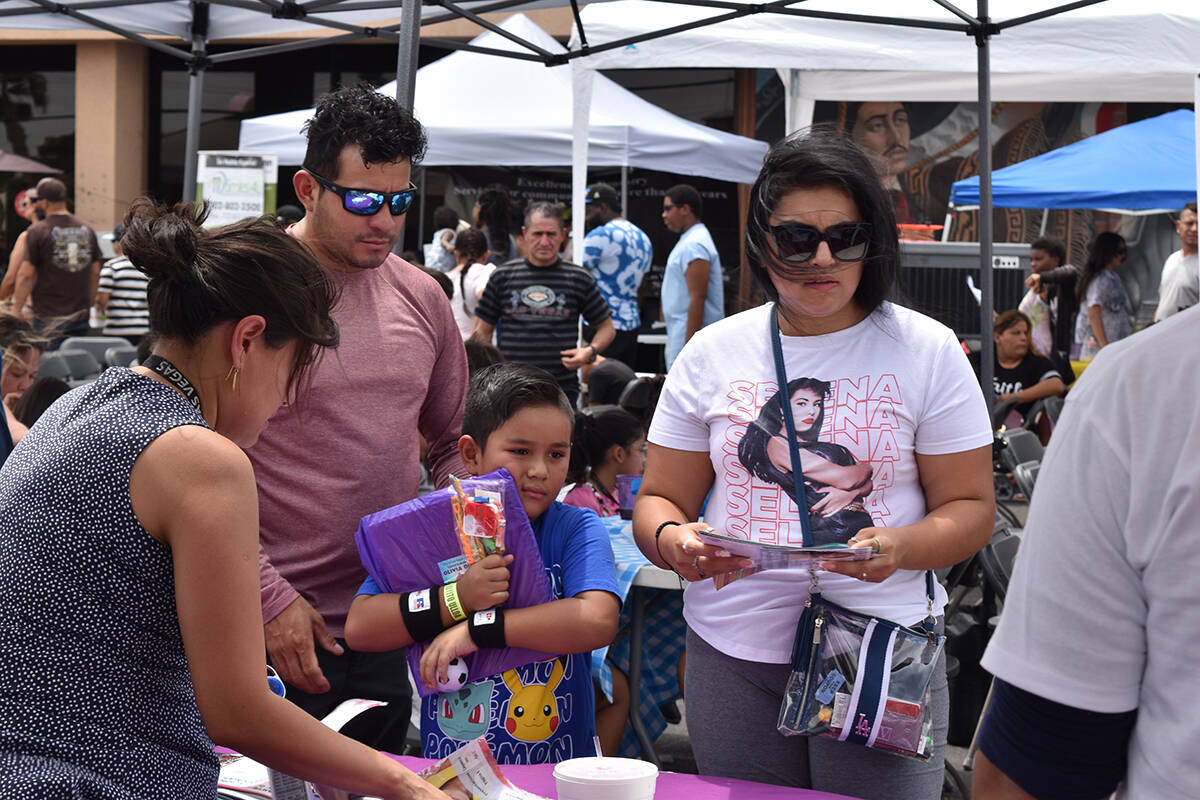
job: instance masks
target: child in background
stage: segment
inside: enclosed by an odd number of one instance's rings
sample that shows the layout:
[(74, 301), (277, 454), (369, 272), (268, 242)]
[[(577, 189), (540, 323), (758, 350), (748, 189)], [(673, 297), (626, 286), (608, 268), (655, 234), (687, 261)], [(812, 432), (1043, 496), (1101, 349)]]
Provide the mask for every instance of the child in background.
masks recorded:
[(470, 379), (459, 448), (463, 463), (473, 476), (505, 467), (514, 478), (557, 599), (539, 606), (506, 609), (510, 556), (488, 555), (460, 577), (454, 592), (468, 619), (454, 624), (442, 587), (431, 587), (432, 611), (409, 611), (408, 598), (420, 593), (383, 594), (369, 577), (352, 603), (346, 625), (346, 641), (355, 650), (380, 651), (406, 646), (417, 636), (430, 643), (421, 659), (419, 680), (431, 689), (447, 677), (449, 662), (483, 647), (521, 647), (565, 655), (495, 675), (470, 677), (463, 688), (423, 698), (421, 712), (422, 756), (439, 759), (482, 734), (500, 763), (546, 763), (595, 754), (593, 739), (596, 728), (589, 652), (613, 641), (620, 607), (613, 557), (607, 533), (594, 514), (555, 502), (568, 470), (573, 417), (570, 405), (552, 375), (534, 366), (506, 363), (484, 368)]
[(495, 265), (487, 262), (488, 250), (487, 239), (483, 232), (475, 228), (469, 228), (457, 235), (454, 251), (455, 266), (445, 275), (452, 281), (454, 292), (451, 301), (451, 308), (464, 341), (470, 338), (475, 326), (475, 309), (491, 275), (496, 269)]
[(435, 230), (431, 244), (427, 246), (425, 256), (427, 266), (445, 273), (454, 268), (455, 264), (454, 250), (459, 219), (458, 214), (452, 209), (442, 205), (434, 212), (433, 219)]
[(644, 463), (645, 437), (643, 427), (637, 418), (623, 409), (615, 407), (577, 413), (571, 453), (571, 465), (566, 479), (575, 485), (562, 500), (565, 504), (594, 510), (601, 517), (613, 516), (619, 512), (616, 484), (618, 475), (641, 475)]
[[(576, 414), (570, 466), (566, 482), (575, 484), (562, 500), (565, 505), (591, 509), (600, 517), (614, 516), (620, 512), (616, 486), (617, 475), (626, 474), (640, 475), (644, 466), (645, 431), (638, 419), (618, 406), (594, 408)], [(598, 681), (595, 685), (596, 693), (598, 735), (606, 755), (618, 755), (627, 724), (630, 701), (628, 678), (619, 666), (609, 658), (612, 678), (612, 700), (603, 694)]]

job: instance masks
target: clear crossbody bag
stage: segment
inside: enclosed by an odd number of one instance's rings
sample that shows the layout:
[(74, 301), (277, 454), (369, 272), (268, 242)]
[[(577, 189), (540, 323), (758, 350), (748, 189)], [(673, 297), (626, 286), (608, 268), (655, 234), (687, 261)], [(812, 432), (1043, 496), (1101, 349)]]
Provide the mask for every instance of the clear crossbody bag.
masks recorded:
[[(926, 571), (928, 614), (919, 627), (911, 627), (841, 607), (822, 597), (816, 571), (810, 569), (809, 595), (798, 622), (789, 675), (777, 725), (783, 735), (827, 736), (925, 761), (932, 755), (930, 684), (945, 638), (935, 630), (933, 572)], [(787, 380), (777, 319), (774, 310), (770, 315), (770, 329), (784, 422), (790, 446), (794, 486), (805, 546), (812, 546), (812, 536), (791, 404), (786, 396)]]

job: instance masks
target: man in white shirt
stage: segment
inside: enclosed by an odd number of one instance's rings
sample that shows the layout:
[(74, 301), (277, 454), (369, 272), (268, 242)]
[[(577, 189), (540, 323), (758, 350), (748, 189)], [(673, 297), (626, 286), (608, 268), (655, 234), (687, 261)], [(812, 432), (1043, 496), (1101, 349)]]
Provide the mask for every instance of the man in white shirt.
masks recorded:
[(1198, 253), (1198, 229), (1197, 202), (1190, 202), (1182, 209), (1176, 224), (1176, 230), (1181, 240), (1181, 249), (1171, 254), (1164, 263), (1159, 290), (1159, 304), (1155, 313), (1155, 322), (1160, 321), (1193, 305), (1200, 301), (1200, 257)]
[(666, 366), (668, 371), (684, 345), (700, 329), (724, 318), (723, 274), (720, 259), (709, 230), (702, 221), (703, 212), (702, 199), (698, 191), (689, 185), (681, 184), (670, 188), (664, 197), (662, 216), (665, 227), (681, 236), (668, 257), (661, 290), (661, 302), (668, 338), (665, 355)]
[(1200, 445), (1200, 426), (1194, 425), (1194, 377), (1200, 365), (1200, 350), (1177, 346), (1200, 335), (1200, 314), (1183, 314), (1103, 349), (1071, 391), (1041, 469), (998, 628), (981, 663), (995, 678), (993, 701), (982, 728), (972, 791), (976, 800), (1107, 797), (1119, 787), (1120, 800), (1183, 800), (1198, 797), (1200, 762), (1193, 753), (1200, 738), (1200, 702), (1195, 691), (1196, 664), (1200, 661), (1200, 552), (1196, 537), (1200, 506), (1200, 465), (1193, 456)]

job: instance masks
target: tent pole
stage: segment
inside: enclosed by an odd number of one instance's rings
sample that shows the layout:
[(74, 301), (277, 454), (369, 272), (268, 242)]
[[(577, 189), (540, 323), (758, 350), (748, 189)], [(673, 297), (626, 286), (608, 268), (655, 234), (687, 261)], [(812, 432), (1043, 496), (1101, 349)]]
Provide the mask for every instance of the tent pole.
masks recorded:
[(978, 63), (978, 145), (979, 183), (980, 287), (982, 295), (980, 304), (981, 346), (980, 374), (983, 392), (990, 415), (994, 405), (993, 377), (994, 373), (994, 342), (991, 334), (994, 304), (992, 257), (993, 227), (991, 171), (992, 157), (990, 138), (991, 107), (989, 33), (982, 27), (988, 25), (988, 0), (978, 0), (978, 16), (980, 28), (976, 35)]
[(940, 241), (942, 242), (946, 242), (950, 241), (950, 233), (953, 220), (953, 216), (954, 212), (952, 208), (948, 208), (944, 220)]
[(419, 216), (417, 252), (423, 254), (423, 246), (426, 240), (426, 207), (428, 175), (428, 168), (422, 166), (421, 171), (419, 193), (419, 203), (418, 212)]
[[(401, 25), (397, 56), (396, 79), (396, 99), (399, 105), (410, 111), (414, 110), (415, 94), (415, 85), (417, 74), (421, 21), (421, 0), (403, 0)], [(406, 224), (402, 221), (400, 233), (392, 249), (395, 254), (400, 255), (404, 249)], [(422, 234), (424, 197), (424, 179), (422, 178), (421, 208), (420, 213), (422, 217), (418, 225), (418, 235)], [(417, 241), (417, 251), (421, 249), (423, 242)]]
[(1049, 210), (1048, 208), (1043, 210), (1043, 212), (1039, 229), (1039, 237), (1045, 236), (1048, 223)]
[(181, 196), (182, 202), (192, 202), (196, 200), (196, 188), (198, 167), (199, 131), (202, 112), (203, 84), (206, 66), (206, 44), (209, 7), (207, 3), (198, 2), (193, 4), (192, 41), (192, 57), (189, 67), (189, 86), (184, 158), (184, 178)]
[(585, 234), (585, 196), (586, 192), (590, 127), (590, 117), (595, 71), (580, 63), (571, 62), (573, 91), (572, 166), (571, 220), (572, 252), (571, 260), (577, 264), (583, 264), (583, 242)]
[(622, 208), (622, 216), (628, 217), (628, 177), (629, 169), (627, 165), (621, 166), (621, 182), (620, 193)]
[(414, 107), (416, 74), (417, 70), (420, 38), (420, 21), (421, 5), (420, 0), (403, 0), (401, 26), (397, 58), (396, 79), (397, 83), (396, 98), (400, 105), (411, 111)]

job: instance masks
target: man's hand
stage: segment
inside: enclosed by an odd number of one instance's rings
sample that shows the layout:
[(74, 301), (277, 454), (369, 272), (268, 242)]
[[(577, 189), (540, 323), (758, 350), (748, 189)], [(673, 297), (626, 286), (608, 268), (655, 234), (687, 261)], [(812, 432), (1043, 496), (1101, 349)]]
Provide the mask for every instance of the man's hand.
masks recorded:
[(509, 597), (510, 566), (515, 556), (496, 553), (489, 555), (473, 564), (457, 579), (458, 595), (466, 613), (488, 609), (504, 603)]
[(340, 655), (344, 652), (329, 631), (323, 619), (303, 597), (299, 597), (263, 627), (267, 650), (273, 666), (285, 682), (309, 694), (321, 694), (329, 691), (331, 687), (318, 664), (315, 653), (314, 638), (329, 652)]
[(1032, 290), (1036, 293), (1040, 293), (1042, 286), (1040, 277), (1037, 273), (1033, 273), (1026, 278), (1024, 283), (1027, 288)]
[(596, 350), (590, 345), (586, 345), (578, 348), (571, 348), (560, 351), (561, 361), (564, 367), (570, 370), (576, 370), (593, 361), (596, 356)]

